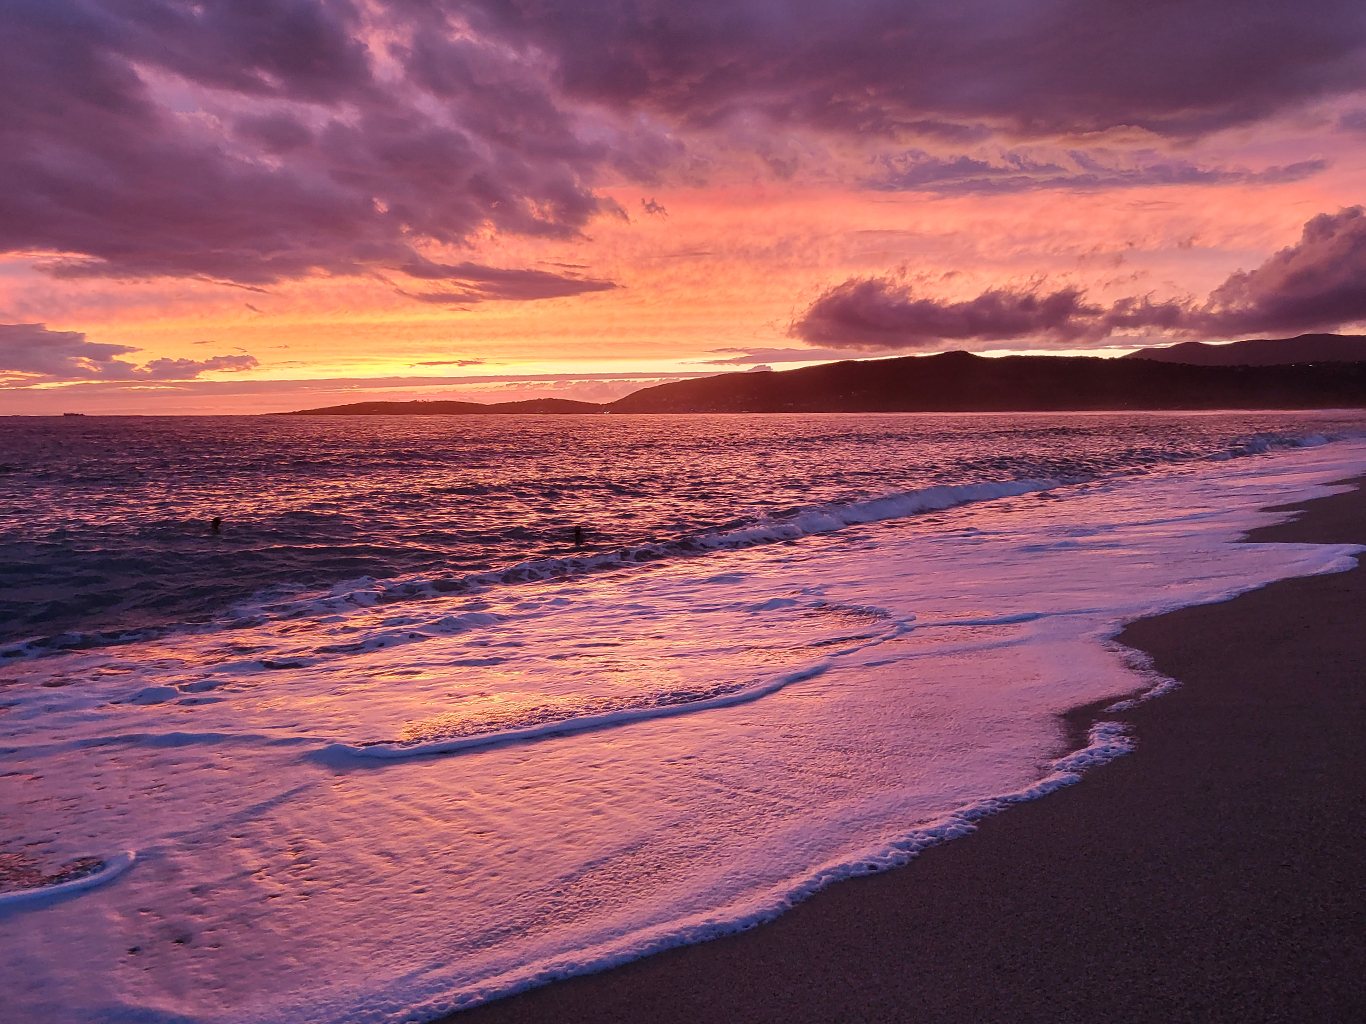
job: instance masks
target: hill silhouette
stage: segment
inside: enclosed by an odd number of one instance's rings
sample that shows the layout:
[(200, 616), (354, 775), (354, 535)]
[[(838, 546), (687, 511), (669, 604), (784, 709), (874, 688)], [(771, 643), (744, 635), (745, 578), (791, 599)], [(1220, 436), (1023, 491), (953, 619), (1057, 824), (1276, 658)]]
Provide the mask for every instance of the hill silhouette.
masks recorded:
[(560, 399), (535, 399), (513, 402), (486, 404), (470, 402), (438, 400), (419, 400), (404, 402), (375, 401), (297, 411), (287, 415), (382, 415), (567, 414), (601, 413), (606, 407), (597, 404)]
[(1186, 342), (1170, 346), (1145, 348), (1121, 357), (1127, 359), (1141, 359), (1209, 366), (1265, 366), (1315, 362), (1351, 362), (1366, 361), (1366, 335), (1305, 334), (1287, 339), (1258, 339), (1217, 345), (1200, 342)]
[(479, 414), (891, 412), (1177, 410), (1366, 407), (1366, 362), (1322, 363), (1264, 366), (1208, 366), (1146, 359), (1046, 356), (980, 357), (964, 351), (938, 355), (830, 363), (788, 371), (738, 372), (674, 382), (646, 388), (606, 405), (549, 399), (491, 405), (461, 402), (370, 402), (312, 410), (298, 414)]

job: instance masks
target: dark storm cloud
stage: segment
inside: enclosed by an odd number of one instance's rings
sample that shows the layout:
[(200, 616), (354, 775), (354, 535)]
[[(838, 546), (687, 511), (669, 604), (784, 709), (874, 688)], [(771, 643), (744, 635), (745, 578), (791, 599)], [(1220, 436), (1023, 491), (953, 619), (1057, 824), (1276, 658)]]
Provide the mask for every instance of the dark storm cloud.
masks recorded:
[(1193, 329), (1229, 333), (1309, 330), (1334, 327), (1366, 319), (1366, 210), (1360, 205), (1331, 214), (1320, 214), (1306, 223), (1298, 244), (1282, 249), (1253, 271), (1235, 273), (1210, 294), (1208, 305), (1190, 316)]
[(1168, 135), (1193, 135), (1248, 122), (1307, 99), (1360, 87), (1366, 79), (1361, 53), (1366, 39), (1366, 8), (1354, 0), (1314, 0), (1303, 4), (1247, 3), (1236, 0), (1184, 0), (1156, 5), (1116, 0), (876, 0), (759, 2), (642, 0), (627, 5), (611, 0), (468, 0), (478, 30), (554, 56), (558, 81), (567, 94), (605, 103), (654, 109), (695, 125), (716, 124), (739, 112), (760, 111), (774, 120), (855, 132), (909, 131), (961, 139), (986, 123), (1025, 136), (1135, 126)]
[(1054, 344), (1097, 341), (1117, 330), (1152, 330), (1208, 337), (1231, 337), (1255, 333), (1331, 329), (1366, 319), (1366, 210), (1355, 207), (1313, 218), (1305, 226), (1299, 243), (1281, 250), (1251, 272), (1236, 271), (1200, 305), (1190, 302), (1153, 302), (1145, 297), (1124, 298), (1106, 306), (1089, 303), (1080, 289), (994, 288), (967, 300), (947, 301), (917, 296), (911, 284), (890, 277), (850, 279), (825, 291), (791, 327), (791, 334), (815, 345), (833, 345), (866, 350), (938, 347), (945, 342), (993, 342), (1032, 339)]
[(1323, 159), (1312, 159), (1255, 172), (1241, 169), (1203, 168), (1187, 161), (1160, 160), (1127, 167), (1105, 163), (1082, 151), (1069, 152), (1067, 163), (1042, 162), (1008, 152), (997, 163), (969, 156), (937, 157), (920, 150), (879, 158), (880, 172), (864, 180), (865, 187), (881, 191), (923, 191), (941, 193), (1007, 193), (1041, 189), (1093, 190), (1180, 185), (1272, 184), (1301, 180), (1325, 170), (1329, 164)]
[[(1250, 122), (1306, 101), (1365, 86), (1366, 5), (1347, 0), (1286, 4), (1186, 0), (1156, 7), (1112, 0), (853, 0), (835, 5), (823, 0), (634, 0), (253, 0), (0, 0), (0, 252), (51, 253), (43, 267), (57, 277), (200, 278), (257, 287), (316, 274), (389, 273), (418, 262), (433, 244), (460, 247), (491, 232), (555, 238), (574, 237), (596, 216), (625, 214), (593, 189), (610, 175), (650, 183), (696, 139), (688, 132), (749, 124), (763, 137), (790, 127), (842, 134), (904, 136), (967, 147), (1000, 132), (1024, 137), (1136, 127), (1179, 138)], [(1009, 191), (1051, 180), (1050, 167), (977, 167), (967, 158), (915, 158), (887, 165), (879, 187)], [(478, 297), (526, 298), (588, 290), (568, 277), (564, 285), (463, 289)], [(1220, 184), (1228, 173), (1171, 162), (1134, 175)], [(1104, 188), (1117, 172), (1064, 167), (1057, 180)], [(776, 174), (796, 167), (764, 151)], [(1276, 171), (1294, 177), (1315, 169), (1305, 164)]]
[[(0, 251), (58, 254), (42, 265), (56, 277), (195, 277), (259, 286), (312, 274), (355, 274), (417, 262), (416, 244), (463, 245), (478, 230), (570, 238), (597, 214), (617, 209), (592, 193), (592, 181), (609, 156), (605, 130), (585, 142), (575, 117), (555, 106), (541, 68), (498, 45), (440, 45), (456, 28), (425, 6), (360, 8), (338, 0), (210, 0), (196, 5), (112, 0), (6, 0), (0, 44)], [(359, 38), (382, 29), (399, 41), (372, 52)], [(398, 74), (378, 74), (380, 61), (392, 62)]]
[(826, 291), (816, 300), (792, 330), (795, 335), (814, 344), (840, 345), (859, 349), (931, 347), (945, 341), (996, 341), (1041, 335), (1071, 339), (1083, 334), (1102, 310), (1086, 304), (1081, 290), (1064, 289), (1049, 293), (1026, 290), (992, 289), (966, 301), (948, 302), (916, 296), (911, 285), (884, 278), (851, 279)]
[(139, 350), (130, 346), (88, 342), (82, 332), (48, 330), (43, 323), (0, 324), (0, 379), (18, 380), (23, 383), (69, 381), (192, 380), (205, 371), (219, 370), (238, 371), (254, 368), (258, 361), (250, 355), (221, 355), (202, 360), (160, 358), (139, 366), (119, 358)]

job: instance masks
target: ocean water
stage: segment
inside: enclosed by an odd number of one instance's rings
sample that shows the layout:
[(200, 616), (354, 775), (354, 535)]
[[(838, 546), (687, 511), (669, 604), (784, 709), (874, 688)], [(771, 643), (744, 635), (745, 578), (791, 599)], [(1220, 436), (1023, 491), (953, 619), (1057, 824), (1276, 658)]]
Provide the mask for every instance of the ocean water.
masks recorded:
[[(125, 635), (234, 616), (234, 610), (359, 584), (395, 598), (462, 590), (479, 574), (532, 578), (567, 570), (558, 560), (635, 549), (628, 561), (746, 543), (776, 527), (796, 536), (803, 513), (947, 486), (1044, 479), (1070, 483), (1294, 446), (1307, 439), (1359, 436), (1366, 422), (1358, 413), (1192, 415), (885, 415), (582, 417), (350, 417), (0, 418), (0, 644), (29, 643), (54, 648), (109, 642)], [(584, 548), (572, 547), (575, 525), (586, 530)], [(218, 536), (208, 530), (215, 515), (225, 521)]]
[(1366, 471), (1366, 417), (1356, 413), (1184, 415), (563, 417), (414, 419), (181, 418), (0, 421), (0, 848), (52, 870), (81, 857), (102, 857), (109, 867), (60, 891), (0, 897), (2, 1019), (96, 1021), (419, 1021), (508, 992), (763, 921), (833, 879), (900, 863), (1014, 802), (1066, 785), (1134, 740), (1100, 724), (1083, 750), (1071, 750), (1056, 716), (1073, 705), (1168, 686), (1108, 639), (1131, 618), (1238, 593), (1277, 578), (1350, 568), (1351, 546), (1236, 544), (1243, 530), (1277, 518), (1257, 509), (1330, 492), (1330, 483)]

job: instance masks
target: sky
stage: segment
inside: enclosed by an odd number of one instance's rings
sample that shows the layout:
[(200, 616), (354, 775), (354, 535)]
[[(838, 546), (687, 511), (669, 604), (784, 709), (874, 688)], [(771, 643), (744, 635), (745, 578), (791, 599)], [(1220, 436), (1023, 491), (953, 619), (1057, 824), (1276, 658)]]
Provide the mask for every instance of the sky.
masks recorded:
[(603, 401), (687, 375), (943, 351), (1122, 353), (1144, 345), (1361, 330), (1366, 308), (1366, 4), (1336, 0), (1119, 3), (1112, 0), (223, 0), (0, 0), (0, 413), (258, 413), (376, 399), (449, 398), (489, 402), (551, 396)]

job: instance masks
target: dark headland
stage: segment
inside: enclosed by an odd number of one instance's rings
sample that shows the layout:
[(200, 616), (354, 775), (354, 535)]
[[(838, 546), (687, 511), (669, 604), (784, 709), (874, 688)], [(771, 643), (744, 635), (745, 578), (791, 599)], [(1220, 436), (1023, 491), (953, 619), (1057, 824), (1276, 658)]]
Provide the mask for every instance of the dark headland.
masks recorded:
[(607, 407), (598, 404), (559, 399), (537, 399), (514, 402), (488, 404), (458, 401), (436, 400), (421, 400), (401, 402), (372, 401), (293, 412), (286, 415), (462, 415), (483, 414), (509, 415), (526, 414), (541, 415), (602, 413)]
[(739, 372), (673, 382), (643, 389), (607, 405), (551, 399), (485, 405), (458, 401), (370, 402), (306, 410), (291, 415), (371, 415), (755, 413), (1175, 410), (1348, 408), (1366, 406), (1366, 361), (1299, 361), (1268, 365), (1201, 365), (1150, 358), (1031, 356), (985, 358), (962, 351), (939, 355), (831, 363), (785, 371)]
[[(1366, 1019), (1366, 718), (1366, 632), (1359, 627), (1366, 602), (1366, 567), (1351, 572), (1277, 582), (1227, 602), (1189, 608), (1130, 625), (1119, 640), (1152, 653), (1157, 669), (1182, 681), (1181, 688), (1123, 713), (1138, 743), (1133, 752), (1087, 774), (1079, 784), (985, 820), (976, 833), (927, 851), (907, 867), (834, 884), (770, 924), (701, 945), (674, 949), (600, 974), (561, 981), (454, 1016), (448, 1024), (608, 1024), (829, 1024), (833, 1022), (944, 1024), (1184, 1024), (1192, 1021), (1219, 1024), (1359, 1024)], [(1302, 520), (1254, 532), (1252, 541), (1366, 543), (1366, 494), (1360, 490), (1310, 503)], [(1081, 708), (1068, 717), (1074, 735), (1084, 732), (1099, 708)]]

